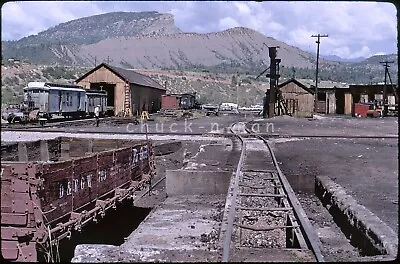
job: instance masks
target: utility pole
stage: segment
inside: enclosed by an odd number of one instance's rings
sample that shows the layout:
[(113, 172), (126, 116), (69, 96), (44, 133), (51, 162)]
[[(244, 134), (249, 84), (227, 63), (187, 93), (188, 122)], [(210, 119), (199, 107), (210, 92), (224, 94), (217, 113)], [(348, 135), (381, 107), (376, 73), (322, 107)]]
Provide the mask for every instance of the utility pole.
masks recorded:
[(317, 46), (317, 55), (316, 68), (316, 72), (315, 89), (315, 98), (314, 110), (315, 114), (317, 110), (318, 92), (318, 75), (319, 57), (319, 52), (320, 38), (323, 37), (328, 37), (328, 35), (324, 35), (318, 34), (317, 35), (313, 35), (310, 37), (317, 37), (317, 42), (316, 40)]
[(236, 88), (236, 103), (238, 107), (239, 98), (238, 100), (239, 96), (239, 87), (238, 89), (240, 81), (239, 80), (239, 74), (237, 73)]
[[(388, 64), (394, 63), (394, 61), (382, 61), (384, 62), (380, 62), (385, 68), (384, 86), (383, 95), (383, 117), (387, 116), (388, 110), (387, 90), (387, 75), (389, 78), (392, 86), (392, 84), (390, 76), (388, 69), (391, 66)], [(395, 93), (396, 95), (396, 90)]]

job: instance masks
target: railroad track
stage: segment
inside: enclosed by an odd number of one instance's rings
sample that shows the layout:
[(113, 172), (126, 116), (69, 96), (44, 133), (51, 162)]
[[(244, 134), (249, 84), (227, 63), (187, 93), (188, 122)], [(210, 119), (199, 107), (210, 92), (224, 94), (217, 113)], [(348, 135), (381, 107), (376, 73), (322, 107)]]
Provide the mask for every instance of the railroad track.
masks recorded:
[[(55, 119), (51, 119), (46, 122), (46, 124), (42, 125), (38, 123), (29, 123), (25, 124), (19, 123), (5, 123), (1, 124), (1, 129), (16, 129), (23, 130), (34, 129), (51, 127), (58, 126), (66, 125), (70, 124), (86, 122), (95, 122), (95, 118), (93, 117), (85, 117), (79, 119), (73, 118)], [(105, 120), (114, 119), (114, 117), (107, 117), (103, 118), (100, 118), (100, 120)]]
[[(220, 243), (223, 250), (222, 261), (268, 261), (268, 250), (279, 250), (279, 258), (286, 254), (288, 249), (297, 249), (304, 250), (312, 255), (314, 261), (323, 262), (323, 257), (319, 248), (317, 236), (286, 178), (283, 174), (267, 141), (258, 135), (252, 135), (243, 126), (238, 132), (238, 124), (234, 124), (231, 128), (231, 132), (237, 136), (242, 143), (242, 150), (237, 169), (232, 179), (228, 193), (223, 222), (220, 235)], [(258, 255), (256, 259), (245, 257)]]

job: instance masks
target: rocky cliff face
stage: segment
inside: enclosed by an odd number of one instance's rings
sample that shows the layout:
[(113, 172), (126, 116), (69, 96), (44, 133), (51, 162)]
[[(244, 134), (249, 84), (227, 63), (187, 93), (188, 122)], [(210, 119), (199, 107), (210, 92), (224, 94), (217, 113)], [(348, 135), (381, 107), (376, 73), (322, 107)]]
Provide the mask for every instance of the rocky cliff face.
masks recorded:
[(103, 40), (97, 43), (86, 45), (82, 45), (78, 57), (93, 58), (95, 55), (99, 61), (104, 61), (111, 57), (113, 65), (118, 65), (129, 68), (155, 69), (160, 68), (169, 69), (213, 67), (227, 68), (228, 67), (235, 67), (250, 68), (264, 65), (269, 63), (268, 52), (267, 46), (279, 46), (278, 55), (282, 60), (282, 65), (309, 68), (313, 66), (314, 60), (313, 55), (281, 42), (263, 35), (253, 30), (246, 28), (234, 28), (220, 32), (204, 34), (188, 33), (184, 33), (169, 35), (127, 37), (108, 39)]
[(175, 25), (173, 16), (169, 14), (161, 14), (157, 12), (140, 12), (136, 13), (128, 12), (115, 12), (81, 18), (60, 24), (36, 35), (28, 36), (12, 44), (22, 47), (26, 45), (30, 46), (34, 45), (49, 44), (88, 44), (95, 43), (101, 40), (110, 38), (125, 37), (148, 35), (160, 35), (173, 34), (181, 32)]

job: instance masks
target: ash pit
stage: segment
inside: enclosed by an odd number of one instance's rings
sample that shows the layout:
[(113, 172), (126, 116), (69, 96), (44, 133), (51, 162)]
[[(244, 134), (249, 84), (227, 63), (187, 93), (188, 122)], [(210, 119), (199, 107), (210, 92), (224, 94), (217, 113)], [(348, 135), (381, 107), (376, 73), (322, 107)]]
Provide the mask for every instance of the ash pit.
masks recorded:
[[(153, 208), (146, 208), (136, 207), (132, 204), (132, 200), (125, 200), (122, 202), (117, 204), (115, 210), (109, 210), (104, 217), (99, 219), (97, 223), (91, 222), (83, 228), (81, 232), (73, 231), (70, 239), (66, 238), (60, 241), (58, 250), (59, 252), (60, 262), (71, 262), (71, 260), (74, 256), (75, 247), (79, 244), (101, 244), (119, 246), (125, 242), (125, 238), (129, 236), (140, 224), (145, 219), (152, 209)], [(45, 261), (44, 255), (40, 255), (39, 262)], [(57, 252), (57, 249), (54, 245), (53, 252)]]

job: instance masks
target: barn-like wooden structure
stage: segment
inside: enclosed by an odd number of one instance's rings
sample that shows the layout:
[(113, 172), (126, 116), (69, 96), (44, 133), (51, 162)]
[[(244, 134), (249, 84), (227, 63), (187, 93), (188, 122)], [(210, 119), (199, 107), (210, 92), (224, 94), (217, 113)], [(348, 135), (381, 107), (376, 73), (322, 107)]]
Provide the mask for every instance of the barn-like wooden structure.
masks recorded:
[(139, 114), (143, 111), (147, 111), (151, 113), (158, 111), (161, 107), (161, 96), (167, 92), (158, 82), (147, 76), (136, 72), (135, 71), (109, 65), (105, 63), (102, 63), (86, 73), (75, 81), (75, 84), (87, 89), (98, 90), (103, 90), (107, 91), (107, 102), (108, 110), (114, 115), (135, 115)]
[(312, 117), (314, 109), (314, 96), (313, 91), (295, 79), (291, 79), (278, 85), (279, 88), (282, 95), (282, 98), (287, 108), (288, 114), (298, 117)]
[(315, 111), (316, 113), (331, 114), (340, 114), (351, 115), (352, 113), (353, 96), (348, 86), (346, 85), (340, 85), (337, 83), (321, 83), (319, 84), (316, 109), (314, 109), (315, 106), (314, 101), (315, 87), (312, 85), (308, 85), (296, 79), (292, 78), (278, 85), (279, 88), (282, 95), (282, 99), (286, 105), (289, 114), (300, 117), (311, 117)]

